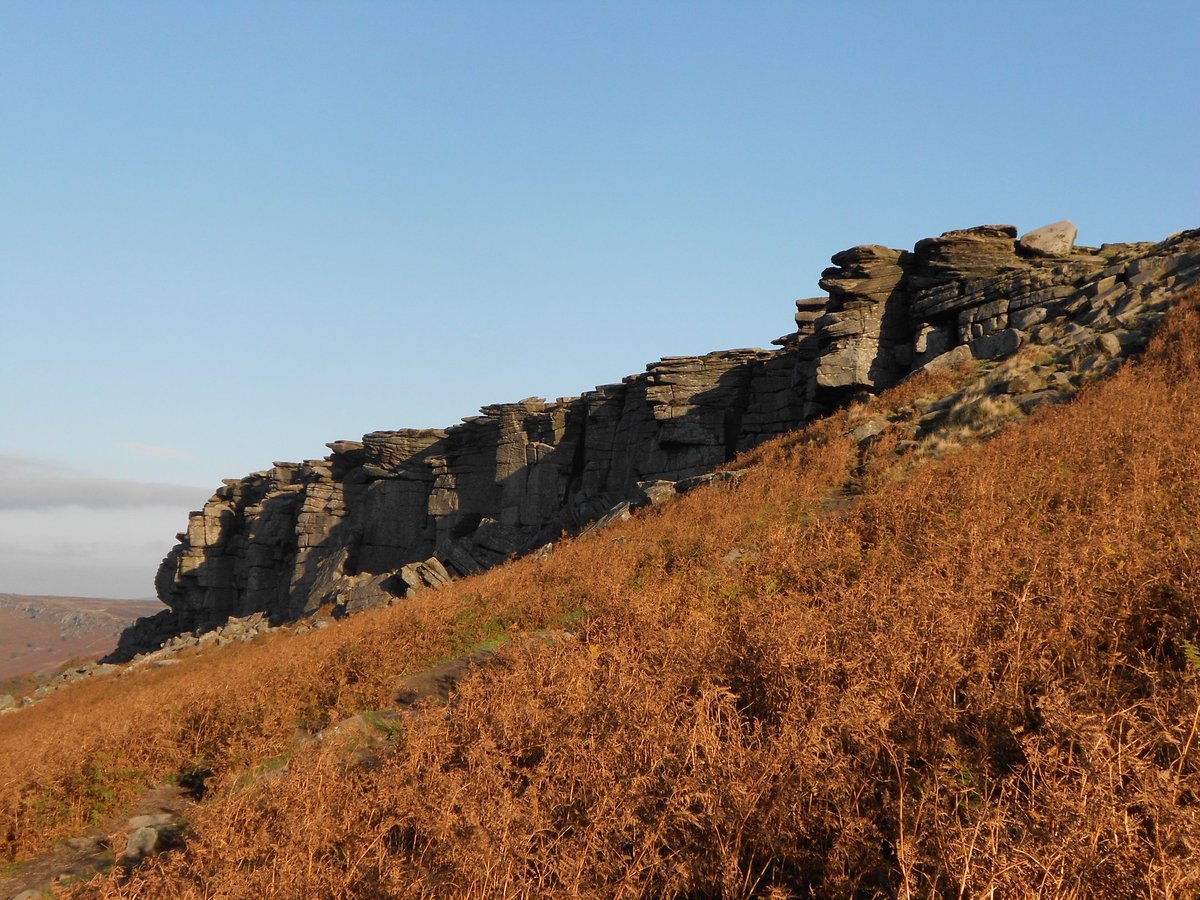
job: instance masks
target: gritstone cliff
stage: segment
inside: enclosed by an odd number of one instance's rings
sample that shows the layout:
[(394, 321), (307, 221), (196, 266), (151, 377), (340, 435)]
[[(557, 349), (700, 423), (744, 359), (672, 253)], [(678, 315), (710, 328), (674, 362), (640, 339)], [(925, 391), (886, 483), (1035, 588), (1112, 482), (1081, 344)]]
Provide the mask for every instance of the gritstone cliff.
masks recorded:
[(379, 431), (355, 441), (335, 441), (325, 459), (283, 464), (225, 483), (190, 521), (155, 578), (159, 597), (170, 609), (140, 621), (123, 636), (116, 658), (128, 658), (176, 634), (215, 627), (229, 618), (263, 613), (275, 623), (295, 619), (328, 605), (349, 612), (488, 568), (610, 514), (652, 501), (731, 460), (738, 452), (840, 406), (857, 395), (887, 388), (917, 370), (965, 360), (1002, 358), (1030, 342), (1083, 348), (1081, 366), (1110, 362), (1143, 346), (1155, 316), (1172, 292), (1200, 277), (1200, 230), (1179, 233), (1162, 242), (1074, 247), (1075, 226), (1062, 221), (1020, 237), (1013, 226), (980, 226), (922, 240), (910, 251), (870, 245), (837, 252), (818, 283), (828, 296), (797, 300), (796, 330), (775, 342), (777, 350), (743, 349), (664, 359), (619, 382), (552, 403), (535, 398), (483, 407), (481, 415), (444, 430)]

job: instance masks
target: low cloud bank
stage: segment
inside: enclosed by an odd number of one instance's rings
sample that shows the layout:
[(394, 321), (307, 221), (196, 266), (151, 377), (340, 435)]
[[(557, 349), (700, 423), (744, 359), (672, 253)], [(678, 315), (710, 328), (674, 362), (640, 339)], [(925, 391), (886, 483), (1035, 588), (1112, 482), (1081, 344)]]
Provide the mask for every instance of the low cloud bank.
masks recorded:
[(87, 509), (78, 507), (43, 509), (0, 509), (0, 592), (133, 599), (154, 597), (153, 579), (159, 563), (175, 542), (175, 534), (186, 527), (187, 505), (176, 508), (150, 507), (135, 509)]
[(94, 509), (142, 508), (148, 507), (198, 508), (212, 491), (192, 486), (89, 476), (52, 463), (23, 457), (0, 456), (0, 510), (40, 510), (71, 507)]

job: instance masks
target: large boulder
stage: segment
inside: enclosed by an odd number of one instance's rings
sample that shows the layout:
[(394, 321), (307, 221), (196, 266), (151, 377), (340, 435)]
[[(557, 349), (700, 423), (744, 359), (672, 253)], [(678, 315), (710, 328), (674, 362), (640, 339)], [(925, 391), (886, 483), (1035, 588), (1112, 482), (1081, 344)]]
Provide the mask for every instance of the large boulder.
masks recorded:
[(1020, 237), (1017, 243), (1019, 250), (1032, 256), (1045, 257), (1063, 256), (1070, 254), (1074, 246), (1077, 233), (1077, 227), (1067, 219), (1031, 231)]

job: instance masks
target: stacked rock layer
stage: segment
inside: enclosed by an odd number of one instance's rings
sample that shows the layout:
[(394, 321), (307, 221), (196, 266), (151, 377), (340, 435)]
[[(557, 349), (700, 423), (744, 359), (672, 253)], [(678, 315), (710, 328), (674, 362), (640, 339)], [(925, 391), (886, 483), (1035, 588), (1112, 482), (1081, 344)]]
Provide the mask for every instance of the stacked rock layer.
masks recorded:
[(1180, 233), (1158, 244), (1107, 244), (1098, 249), (1073, 247), (1074, 225), (1062, 221), (1021, 237), (1012, 226), (981, 226), (922, 240), (910, 251), (870, 245), (839, 252), (819, 281), (828, 296), (797, 301), (796, 331), (778, 340), (778, 350), (745, 349), (663, 359), (636, 375), (576, 397), (549, 402), (535, 398), (483, 407), (480, 415), (448, 429), (383, 431), (329, 444), (330, 456), (301, 463), (277, 463), (270, 469), (228, 481), (194, 514), (155, 578), (159, 597), (170, 609), (140, 622), (124, 636), (117, 658), (156, 646), (171, 636), (261, 612), (278, 624), (329, 606), (351, 611), (490, 567), (573, 532), (619, 508), (648, 501), (656, 491), (712, 471), (743, 450), (830, 411), (854, 396), (890, 387), (916, 370), (951, 359), (1004, 357), (1056, 324), (1104, 332), (1136, 317), (1150, 292), (1175, 289), (1200, 277), (1200, 230)]

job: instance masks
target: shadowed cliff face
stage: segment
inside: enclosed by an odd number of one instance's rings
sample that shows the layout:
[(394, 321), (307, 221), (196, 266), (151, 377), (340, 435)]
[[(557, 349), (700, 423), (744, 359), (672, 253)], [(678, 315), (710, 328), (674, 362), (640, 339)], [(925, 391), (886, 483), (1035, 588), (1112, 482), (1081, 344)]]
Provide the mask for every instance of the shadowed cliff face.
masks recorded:
[(732, 459), (737, 452), (794, 426), (801, 416), (792, 384), (795, 352), (747, 349), (661, 360), (642, 373), (576, 397), (550, 402), (535, 398), (484, 407), (480, 415), (448, 429), (373, 432), (359, 441), (334, 441), (325, 460), (275, 464), (272, 469), (225, 482), (203, 509), (190, 517), (187, 531), (162, 564), (156, 580), (159, 597), (172, 608), (130, 635), (124, 646), (142, 648), (168, 636), (261, 611), (277, 622), (305, 615), (328, 603), (360, 607), (423, 585), (397, 577), (404, 566), (435, 558), (454, 576), (474, 573), (572, 532), (639, 493), (638, 483), (679, 480), (711, 471)]
[(155, 581), (160, 599), (171, 608), (127, 631), (116, 658), (127, 657), (180, 632), (213, 627), (229, 617), (264, 612), (275, 622), (298, 618), (328, 603), (354, 610), (454, 576), (475, 573), (583, 527), (622, 502), (644, 500), (647, 482), (674, 482), (714, 470), (742, 450), (827, 412), (859, 394), (888, 387), (922, 366), (1009, 355), (1029, 340), (1047, 344), (1079, 328), (1100, 335), (1124, 315), (1127, 327), (1150, 291), (1193, 280), (1200, 269), (1200, 232), (1185, 232), (1159, 244), (1106, 245), (1098, 250), (1072, 247), (1073, 226), (1059, 222), (1052, 241), (1018, 234), (1012, 226), (981, 226), (920, 241), (911, 252), (867, 245), (837, 253), (819, 283), (830, 296), (797, 301), (796, 331), (776, 341), (778, 351), (738, 350), (664, 359), (622, 382), (550, 403), (536, 398), (484, 407), (480, 415), (448, 429), (383, 431), (332, 444), (325, 460), (275, 464), (272, 469), (223, 483), (164, 561)]

